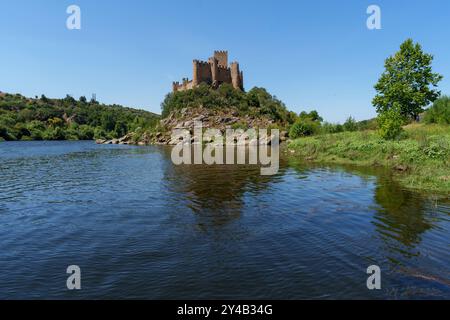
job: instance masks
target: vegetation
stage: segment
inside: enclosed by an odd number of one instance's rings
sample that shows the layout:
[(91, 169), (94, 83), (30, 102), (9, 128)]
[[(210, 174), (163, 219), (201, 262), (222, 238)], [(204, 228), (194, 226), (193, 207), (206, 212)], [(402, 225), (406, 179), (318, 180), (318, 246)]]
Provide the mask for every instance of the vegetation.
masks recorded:
[(289, 131), (289, 136), (292, 138), (297, 138), (305, 136), (309, 136), (318, 133), (320, 129), (321, 123), (323, 120), (319, 115), (317, 111), (314, 110), (309, 113), (303, 112), (301, 113), (295, 122), (291, 127)]
[(440, 92), (434, 89), (443, 77), (437, 73), (433, 73), (431, 65), (433, 60), (433, 56), (423, 52), (419, 43), (414, 44), (413, 39), (408, 39), (401, 45), (400, 50), (394, 55), (388, 58), (385, 63), (385, 71), (384, 71), (375, 87), (377, 94), (373, 100), (373, 103), (379, 114), (383, 113), (395, 108), (399, 108), (401, 115), (417, 121), (419, 114), (423, 112), (423, 108), (427, 106), (439, 97)]
[(330, 163), (372, 166), (384, 166), (394, 169), (395, 175), (406, 187), (431, 191), (450, 192), (450, 126), (414, 124), (405, 127), (405, 131), (402, 140), (384, 140), (375, 130), (368, 131), (346, 132), (334, 134), (325, 134), (294, 140), (289, 144), (289, 148), (294, 150), (296, 157), (319, 163)]
[(377, 119), (379, 127), (379, 134), (383, 139), (388, 140), (393, 140), (398, 138), (403, 132), (402, 126), (403, 126), (405, 122), (405, 118), (402, 114), (399, 106), (394, 105), (394, 107), (380, 114)]
[(90, 140), (96, 138), (117, 138), (140, 128), (149, 128), (155, 126), (159, 117), (150, 112), (128, 108), (117, 105), (104, 105), (92, 100), (88, 102), (85, 97), (81, 97), (78, 101), (69, 96), (63, 99), (50, 99), (44, 96), (40, 98), (30, 99), (20, 95), (0, 94), (0, 139), (9, 141), (14, 140)]
[(436, 100), (432, 107), (427, 110), (423, 119), (425, 123), (431, 124), (435, 124), (450, 125), (450, 97), (444, 96), (437, 100)]
[(349, 132), (365, 130), (372, 130), (378, 128), (377, 119), (366, 120), (358, 122), (351, 116), (346, 120), (344, 124), (335, 124), (327, 122), (323, 122), (323, 118), (319, 115), (317, 111), (314, 110), (309, 113), (305, 112), (300, 113), (293, 125), (290, 127), (289, 136), (292, 139), (320, 134), (337, 133), (349, 131)]
[[(384, 72), (375, 87), (377, 94), (373, 101), (378, 113), (378, 118), (357, 123), (351, 116), (343, 125), (326, 123), (321, 123), (320, 117), (316, 117), (316, 130), (305, 130), (305, 120), (298, 120), (291, 130), (292, 138), (305, 137), (291, 142), (289, 146), (297, 156), (315, 162), (375, 166), (385, 166), (394, 169), (395, 175), (407, 187), (431, 191), (450, 192), (450, 97), (439, 98), (440, 92), (434, 89), (443, 76), (432, 72), (431, 64), (434, 57), (423, 52), (421, 46), (409, 39), (402, 44), (399, 52), (386, 60)], [(417, 120), (424, 111), (424, 107), (433, 102), (435, 103), (423, 114), (423, 124), (416, 123), (405, 126), (408, 122)]]
[(234, 89), (230, 84), (223, 84), (216, 90), (205, 84), (201, 85), (191, 90), (169, 93), (161, 105), (162, 109), (162, 116), (167, 117), (171, 112), (191, 107), (194, 108), (202, 107), (212, 109), (235, 108), (240, 112), (239, 116), (247, 115), (258, 116), (266, 116), (276, 122), (289, 124), (294, 122), (296, 118), (295, 113), (287, 111), (285, 104), (265, 90), (267, 89), (256, 87), (247, 92)]

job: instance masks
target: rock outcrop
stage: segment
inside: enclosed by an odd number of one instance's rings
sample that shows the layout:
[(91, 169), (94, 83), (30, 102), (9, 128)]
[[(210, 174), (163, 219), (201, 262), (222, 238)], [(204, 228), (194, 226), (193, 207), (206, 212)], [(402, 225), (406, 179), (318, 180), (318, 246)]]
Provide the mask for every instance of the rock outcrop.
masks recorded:
[[(246, 130), (252, 128), (256, 130), (259, 128), (274, 128), (277, 124), (273, 120), (263, 116), (241, 115), (236, 109), (230, 108), (223, 110), (214, 110), (203, 108), (185, 108), (172, 113), (167, 117), (160, 121), (159, 131), (151, 132), (146, 132), (140, 135), (136, 133), (130, 133), (120, 139), (104, 140), (99, 139), (96, 142), (100, 144), (131, 144), (143, 146), (155, 144), (158, 145), (174, 145), (184, 138), (180, 137), (172, 138), (172, 131), (175, 129), (183, 129), (189, 131), (193, 137), (195, 122), (201, 122), (203, 129), (218, 129), (225, 136), (226, 129), (241, 129)], [(280, 131), (280, 141), (287, 141), (287, 131)], [(271, 139), (259, 140), (259, 144), (270, 144)], [(235, 142), (240, 142), (241, 136), (238, 133), (234, 138)], [(250, 139), (243, 139), (245, 143), (249, 143)], [(195, 142), (195, 136), (191, 139)]]

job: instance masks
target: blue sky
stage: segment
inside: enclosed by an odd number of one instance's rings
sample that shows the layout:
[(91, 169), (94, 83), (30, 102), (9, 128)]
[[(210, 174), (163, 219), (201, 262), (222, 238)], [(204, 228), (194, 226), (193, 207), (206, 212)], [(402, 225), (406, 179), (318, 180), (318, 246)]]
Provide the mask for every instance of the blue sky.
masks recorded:
[[(350, 114), (360, 121), (376, 115), (370, 103), (375, 93), (373, 87), (382, 71), (385, 58), (398, 50), (399, 44), (409, 37), (421, 43), (426, 51), (435, 55), (434, 69), (445, 77), (439, 86), (443, 93), (450, 94), (450, 43), (449, 38), (450, 0), (400, 0), (392, 1), (338, 0), (292, 1), (239, 0), (224, 1), (130, 0), (126, 1), (112, 0), (18, 0), (10, 1), (0, 0), (0, 91), (18, 93), (30, 96), (45, 94), (50, 97), (90, 95), (95, 92), (102, 103), (116, 103), (160, 113), (160, 104), (166, 93), (170, 91), (172, 81), (191, 76), (193, 58), (207, 59), (214, 50), (229, 50), (231, 60), (238, 60), (244, 72), (246, 90), (256, 85), (264, 87), (286, 103), (289, 109), (297, 112), (315, 109), (330, 122), (344, 121)], [(368, 30), (366, 26), (366, 9), (371, 4), (380, 5), (382, 12), (382, 30)], [(82, 13), (82, 30), (71, 30), (66, 29), (67, 7), (72, 4), (80, 6)]]

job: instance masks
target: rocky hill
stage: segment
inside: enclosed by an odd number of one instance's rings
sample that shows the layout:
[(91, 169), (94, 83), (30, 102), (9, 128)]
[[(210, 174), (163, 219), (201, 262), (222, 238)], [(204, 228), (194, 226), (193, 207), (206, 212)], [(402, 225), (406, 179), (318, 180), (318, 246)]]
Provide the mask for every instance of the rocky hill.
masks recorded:
[(171, 134), (173, 129), (189, 129), (192, 134), (195, 121), (201, 121), (204, 129), (211, 128), (220, 130), (223, 134), (227, 128), (236, 129), (262, 128), (271, 129), (276, 128), (280, 130), (282, 141), (287, 135), (287, 128), (296, 120), (296, 115), (288, 110), (282, 102), (262, 88), (254, 88), (247, 93), (234, 89), (228, 85), (223, 85), (216, 90), (204, 85), (189, 91), (171, 93), (167, 95), (162, 105), (163, 120), (152, 130), (137, 130), (120, 139), (108, 140), (97, 140), (98, 143), (136, 144), (140, 145), (157, 144), (174, 144), (178, 141), (171, 141)]

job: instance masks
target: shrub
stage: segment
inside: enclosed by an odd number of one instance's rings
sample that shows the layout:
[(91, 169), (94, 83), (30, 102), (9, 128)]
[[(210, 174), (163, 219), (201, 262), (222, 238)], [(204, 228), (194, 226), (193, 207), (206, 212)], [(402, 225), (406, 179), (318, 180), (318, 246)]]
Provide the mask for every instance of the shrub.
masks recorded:
[(318, 132), (319, 126), (320, 124), (309, 119), (300, 119), (292, 125), (289, 132), (289, 137), (293, 139), (294, 139), (305, 136), (309, 136), (314, 134)]
[(100, 127), (96, 127), (94, 130), (94, 139), (104, 139), (108, 138), (108, 135), (104, 129)]
[(94, 129), (91, 127), (87, 125), (81, 125), (79, 128), (78, 134), (78, 138), (81, 140), (92, 140), (94, 137)]
[(350, 116), (343, 125), (344, 132), (345, 131), (351, 131), (349, 132), (357, 131), (358, 129), (358, 124), (354, 118)]
[(323, 133), (328, 134), (339, 133), (344, 131), (343, 126), (340, 124), (334, 124), (326, 122), (324, 122), (321, 127), (322, 134)]
[(379, 133), (382, 138), (386, 140), (392, 140), (398, 138), (403, 131), (402, 127), (404, 123), (405, 119), (400, 112), (400, 108), (393, 108), (383, 112), (379, 115), (377, 120), (379, 125)]
[(434, 102), (433, 106), (427, 110), (423, 119), (425, 123), (429, 124), (433, 123), (446, 125), (450, 124), (450, 97), (444, 96)]

